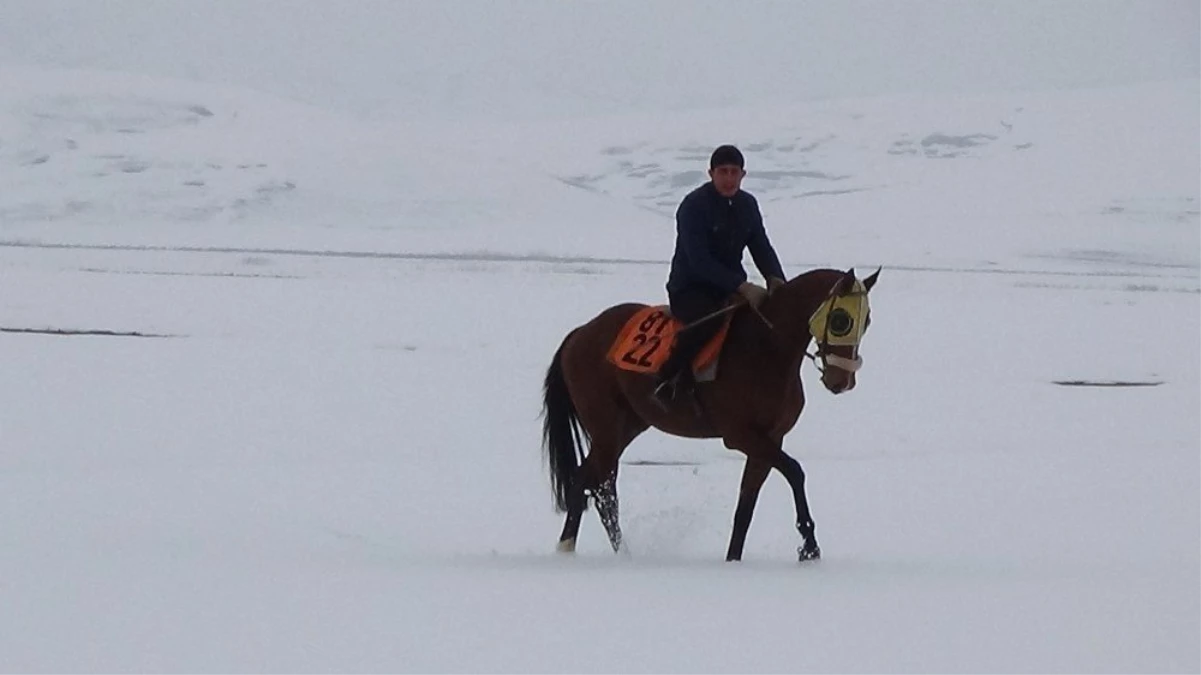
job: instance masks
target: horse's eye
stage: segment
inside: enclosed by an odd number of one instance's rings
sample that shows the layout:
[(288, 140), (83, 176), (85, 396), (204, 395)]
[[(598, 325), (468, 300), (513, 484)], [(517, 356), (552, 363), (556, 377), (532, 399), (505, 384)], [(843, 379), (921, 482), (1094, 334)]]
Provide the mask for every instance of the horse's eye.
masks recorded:
[(836, 337), (846, 337), (852, 330), (854, 321), (850, 314), (844, 309), (838, 308), (829, 313), (828, 323), (828, 327), (830, 334)]

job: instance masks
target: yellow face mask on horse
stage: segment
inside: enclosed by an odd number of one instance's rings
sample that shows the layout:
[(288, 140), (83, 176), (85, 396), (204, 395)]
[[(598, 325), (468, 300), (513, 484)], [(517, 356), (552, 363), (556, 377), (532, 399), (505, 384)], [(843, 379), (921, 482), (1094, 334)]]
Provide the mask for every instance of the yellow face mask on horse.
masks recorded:
[(851, 291), (844, 295), (832, 296), (824, 301), (809, 319), (810, 334), (819, 342), (830, 345), (855, 346), (859, 344), (864, 332), (869, 309), (867, 290), (860, 281), (856, 280)]

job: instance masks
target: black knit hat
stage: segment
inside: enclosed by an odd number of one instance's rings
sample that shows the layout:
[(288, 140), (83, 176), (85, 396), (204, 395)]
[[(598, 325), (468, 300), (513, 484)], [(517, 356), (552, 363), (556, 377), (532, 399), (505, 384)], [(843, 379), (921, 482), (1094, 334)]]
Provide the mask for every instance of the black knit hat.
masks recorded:
[(718, 166), (725, 165), (737, 165), (740, 169), (744, 167), (744, 158), (742, 152), (736, 147), (728, 144), (719, 146), (713, 153), (710, 160), (710, 168), (712, 169)]

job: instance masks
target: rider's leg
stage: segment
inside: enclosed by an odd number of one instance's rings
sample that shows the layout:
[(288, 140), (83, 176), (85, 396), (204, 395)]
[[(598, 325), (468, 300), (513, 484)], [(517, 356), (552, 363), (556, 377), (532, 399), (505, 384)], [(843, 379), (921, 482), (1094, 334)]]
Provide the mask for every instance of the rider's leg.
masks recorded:
[[(719, 331), (722, 324), (722, 318), (713, 318), (678, 334), (673, 350), (659, 372), (654, 392), (656, 397), (662, 400), (673, 398), (676, 393), (676, 385), (682, 379), (691, 379), (691, 362), (709, 340)], [(723, 306), (723, 299), (702, 291), (685, 291), (671, 297), (671, 313), (686, 326), (710, 314)]]

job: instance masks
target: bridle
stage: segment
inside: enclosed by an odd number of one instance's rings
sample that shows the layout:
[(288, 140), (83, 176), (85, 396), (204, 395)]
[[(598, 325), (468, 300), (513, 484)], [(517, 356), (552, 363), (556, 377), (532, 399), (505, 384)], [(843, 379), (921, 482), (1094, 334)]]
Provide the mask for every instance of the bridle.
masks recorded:
[(854, 359), (849, 359), (827, 351), (820, 346), (815, 354), (807, 351), (804, 356), (811, 359), (819, 373), (824, 375), (828, 366), (833, 366), (853, 373), (862, 368), (863, 362), (862, 356), (857, 353), (857, 344)]

